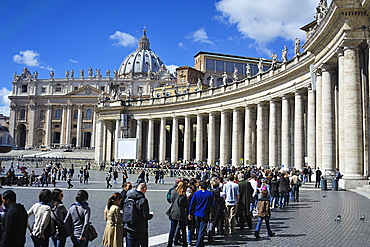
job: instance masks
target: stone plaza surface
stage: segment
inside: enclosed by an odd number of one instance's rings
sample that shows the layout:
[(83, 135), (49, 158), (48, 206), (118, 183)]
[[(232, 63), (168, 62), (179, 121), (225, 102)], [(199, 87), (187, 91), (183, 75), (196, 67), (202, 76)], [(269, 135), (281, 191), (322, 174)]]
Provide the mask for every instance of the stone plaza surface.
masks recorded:
[[(215, 236), (215, 242), (206, 246), (336, 246), (369, 246), (370, 218), (368, 207), (369, 199), (355, 193), (346, 191), (324, 191), (314, 188), (314, 183), (308, 183), (301, 186), (300, 197), (300, 202), (292, 202), (284, 209), (273, 209), (270, 222), (272, 230), (276, 232), (276, 236), (268, 238), (263, 224), (260, 234), (261, 238), (257, 241), (253, 235), (255, 230), (238, 230), (237, 234), (226, 236)], [(73, 181), (74, 187), (68, 190), (66, 182), (58, 182), (56, 186), (64, 191), (64, 203), (67, 207), (73, 203), (78, 189), (86, 189), (90, 196), (88, 201), (92, 212), (91, 220), (97, 230), (99, 237), (88, 245), (91, 246), (101, 246), (102, 237), (106, 223), (103, 217), (103, 211), (108, 199), (114, 192), (121, 191), (120, 185), (123, 178), (119, 177), (118, 182), (114, 187), (106, 190), (105, 172), (91, 170), (91, 179), (88, 185), (79, 184), (76, 172)], [(154, 212), (154, 217), (149, 223), (150, 246), (166, 246), (170, 223), (165, 213), (169, 206), (165, 198), (168, 189), (173, 185), (175, 178), (165, 177), (165, 185), (155, 185), (152, 177), (150, 177), (147, 194), (146, 195), (149, 201), (150, 210)], [(0, 194), (10, 188), (17, 193), (18, 201), (25, 205), (27, 210), (36, 202), (41, 187), (33, 187), (5, 186), (0, 190)], [(129, 175), (129, 181), (134, 182), (138, 175)], [(27, 241), (26, 246), (32, 246), (32, 242), (27, 233)], [(343, 216), (341, 222), (335, 222), (337, 215)], [(41, 168), (35, 169), (36, 173), (41, 173)], [(364, 221), (359, 220), (362, 215), (366, 216)], [(253, 222), (255, 227), (257, 217), (254, 217)], [(71, 246), (69, 239), (66, 246)], [(54, 189), (50, 184), (48, 189)]]

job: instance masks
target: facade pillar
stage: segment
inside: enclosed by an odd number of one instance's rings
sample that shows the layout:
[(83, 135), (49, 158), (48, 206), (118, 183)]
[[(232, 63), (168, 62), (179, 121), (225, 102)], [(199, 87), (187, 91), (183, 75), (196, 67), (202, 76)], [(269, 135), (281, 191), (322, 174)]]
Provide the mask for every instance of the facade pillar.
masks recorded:
[(62, 105), (61, 110), (62, 111), (61, 114), (61, 129), (60, 144), (65, 144), (66, 142), (65, 143), (66, 133), (66, 105)]
[(159, 149), (159, 162), (161, 163), (165, 163), (166, 159), (166, 131), (167, 133), (166, 126), (166, 120), (165, 118), (161, 118), (160, 127), (160, 132)]
[(315, 140), (316, 128), (315, 119), (316, 119), (315, 98), (315, 94), (311, 87), (308, 90), (308, 96), (307, 117), (307, 149), (308, 165), (312, 168), (316, 168), (316, 138)]
[(72, 121), (71, 116), (71, 112), (72, 106), (71, 105), (67, 105), (66, 120), (66, 128), (65, 143), (68, 145), (70, 145), (71, 135), (71, 130), (72, 128), (71, 123)]
[[(97, 112), (93, 111), (92, 124), (93, 128), (92, 129), (92, 133), (96, 133), (97, 129), (97, 124), (96, 113)], [(96, 139), (94, 134), (92, 134), (91, 137), (91, 143), (90, 147), (96, 147)]]
[(254, 108), (251, 106), (246, 106), (245, 109), (245, 125), (244, 146), (244, 164), (247, 165), (255, 165), (256, 163), (255, 154), (254, 149), (255, 151), (255, 140), (256, 126), (254, 114)]
[(51, 130), (52, 120), (52, 107), (51, 105), (47, 105), (45, 124), (46, 125), (45, 140), (45, 145), (47, 148), (51, 148), (51, 138), (52, 134)]
[(150, 118), (148, 122), (148, 143), (147, 154), (147, 158), (149, 161), (153, 160), (154, 148), (154, 119)]
[(204, 132), (203, 127), (204, 125), (203, 120), (203, 116), (200, 114), (197, 115), (196, 135), (196, 151), (195, 149), (196, 155), (196, 161), (201, 162), (203, 161), (203, 151), (204, 147), (203, 140), (203, 134)]
[(96, 140), (97, 140), (96, 146), (97, 152), (96, 151), (96, 156), (95, 160), (98, 162), (99, 166), (100, 164), (103, 160), (103, 147), (104, 133), (103, 135), (104, 127), (103, 128), (104, 123), (103, 120), (99, 120), (98, 123), (98, 129), (96, 135), (97, 136)]
[(323, 168), (322, 165), (322, 74), (320, 69), (316, 73), (316, 166)]
[(229, 123), (228, 114), (226, 110), (222, 110), (221, 113), (221, 121), (220, 144), (220, 165), (223, 166), (229, 163), (230, 158), (229, 155), (230, 144), (229, 143)]
[(188, 114), (186, 117), (185, 115), (185, 123), (184, 140), (184, 160), (186, 161), (190, 161), (191, 157), (190, 158), (191, 152), (191, 126), (192, 128), (191, 122), (191, 118)]
[(210, 111), (209, 116), (208, 135), (208, 165), (213, 165), (216, 161), (216, 144), (215, 140), (216, 130), (216, 122), (215, 113)]
[(277, 108), (277, 104), (276, 100), (271, 100), (270, 103), (270, 108), (269, 129), (269, 165), (270, 167), (274, 167), (278, 166), (278, 127)]
[(178, 161), (179, 143), (179, 122), (177, 117), (173, 117), (172, 122), (172, 126), (171, 131), (172, 129), (171, 146), (171, 162), (173, 163)]
[(114, 145), (114, 147), (112, 147), (112, 150), (114, 150), (114, 154), (113, 159), (116, 159), (118, 152), (118, 139), (121, 138), (121, 133), (120, 129), (121, 123), (120, 119), (116, 119), (115, 122), (115, 130), (114, 141), (112, 141), (112, 145)]
[(240, 123), (240, 112), (238, 108), (234, 108), (233, 111), (233, 115), (232, 124), (233, 122), (232, 131), (232, 164), (233, 166), (238, 167), (240, 164), (240, 160), (241, 156), (239, 150), (240, 152), (239, 144), (240, 146), (240, 141), (238, 141), (242, 138), (241, 134)]
[(285, 95), (282, 99), (282, 112), (281, 139), (282, 142), (281, 147), (281, 156), (282, 162), (281, 167), (282, 165), (283, 170), (289, 170), (287, 169), (291, 166), (290, 151), (290, 105), (289, 100)]
[(36, 109), (35, 105), (29, 105), (28, 109), (28, 113), (29, 119), (28, 118), (29, 125), (29, 129), (27, 138), (28, 140), (28, 144), (27, 144), (29, 148), (32, 148), (34, 146), (35, 130), (35, 120), (36, 122), (35, 115), (35, 109)]
[(334, 113), (334, 93), (332, 73), (330, 66), (323, 66), (322, 71), (322, 168), (324, 172), (326, 168), (327, 169), (335, 169), (335, 142), (334, 138), (335, 136)]
[(137, 160), (141, 160), (143, 158), (142, 155), (143, 153), (142, 138), (143, 135), (142, 134), (143, 129), (142, 125), (143, 121), (141, 119), (137, 119), (136, 124), (136, 129), (137, 147)]
[(345, 67), (344, 71), (345, 83), (344, 106), (345, 132), (345, 144), (344, 148), (345, 154), (345, 170), (344, 179), (363, 179), (363, 139), (362, 116), (362, 108), (360, 107), (362, 103), (361, 96), (362, 98), (361, 91), (362, 90), (361, 83), (358, 49), (357, 47), (348, 45), (349, 46), (344, 47), (344, 63)]
[(304, 168), (305, 162), (305, 150), (304, 143), (305, 145), (304, 136), (304, 104), (302, 95), (300, 92), (296, 92), (295, 95), (295, 107), (294, 128), (294, 166), (297, 170), (301, 170), (303, 166)]
[(17, 126), (16, 121), (16, 111), (17, 107), (14, 105), (10, 105), (10, 109), (9, 126), (9, 132), (11, 137), (11, 141), (10, 139), (9, 144), (15, 147), (15, 130)]
[(338, 133), (337, 137), (338, 143), (338, 165), (342, 173), (346, 172), (345, 171), (345, 150), (344, 148), (346, 144), (345, 143), (345, 132), (344, 103), (346, 90), (345, 85), (345, 78), (344, 74), (345, 68), (344, 51), (341, 48), (338, 52), (338, 119), (337, 123), (338, 129)]
[(78, 105), (78, 111), (77, 128), (77, 134), (76, 143), (76, 147), (81, 147), (82, 135), (82, 111), (83, 107), (82, 105)]
[(265, 119), (265, 104), (263, 103), (258, 103), (257, 108), (257, 143), (256, 141), (257, 147), (257, 166), (260, 167), (266, 165), (265, 162), (266, 157), (265, 156), (265, 133), (264, 129)]

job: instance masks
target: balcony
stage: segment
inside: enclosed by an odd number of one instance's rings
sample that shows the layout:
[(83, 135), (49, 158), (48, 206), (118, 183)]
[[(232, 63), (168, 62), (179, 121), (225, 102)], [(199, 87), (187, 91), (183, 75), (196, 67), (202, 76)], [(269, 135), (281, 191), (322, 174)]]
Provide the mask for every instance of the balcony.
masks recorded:
[(59, 118), (60, 119), (56, 118), (53, 118), (52, 121), (52, 123), (61, 123), (61, 119)]
[(87, 118), (83, 118), (83, 123), (92, 123), (92, 119)]

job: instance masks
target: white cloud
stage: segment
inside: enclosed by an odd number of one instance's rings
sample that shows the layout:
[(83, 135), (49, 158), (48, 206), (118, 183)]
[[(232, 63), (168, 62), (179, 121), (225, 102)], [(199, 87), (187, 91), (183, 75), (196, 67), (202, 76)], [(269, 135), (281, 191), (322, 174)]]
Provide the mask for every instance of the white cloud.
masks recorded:
[(1, 89), (0, 90), (0, 114), (3, 114), (5, 116), (9, 116), (10, 112), (9, 108), (10, 102), (10, 101), (8, 97), (10, 95), (11, 91), (4, 87)]
[(200, 28), (194, 32), (189, 33), (186, 37), (188, 39), (192, 39), (194, 43), (195, 42), (206, 43), (208, 44), (215, 45), (213, 41), (210, 40), (204, 28)]
[(181, 48), (186, 49), (185, 45), (181, 42), (177, 45)]
[(305, 40), (305, 33), (299, 28), (314, 20), (315, 9), (318, 4), (318, 0), (261, 0), (257, 1), (253, 0), (219, 0), (215, 5), (217, 10), (221, 12), (221, 16), (215, 18), (228, 24), (235, 24), (239, 32), (243, 34), (245, 38), (250, 38), (254, 40), (258, 48), (263, 50), (265, 45), (274, 41), (277, 37), (281, 37), (287, 40), (294, 40), (295, 37), (299, 37), (301, 40)]
[(123, 47), (135, 46), (137, 43), (137, 38), (127, 33), (122, 32), (118, 31), (117, 30), (114, 34), (109, 36), (110, 41), (111, 40), (115, 40), (117, 41), (113, 44), (116, 46), (125, 46)]
[(78, 61), (72, 59), (68, 60), (72, 63), (78, 63)]
[(180, 67), (176, 65), (166, 65), (166, 68), (173, 74), (176, 70), (176, 68)]
[(20, 51), (19, 54), (13, 56), (13, 61), (19, 64), (23, 64), (27, 66), (34, 67), (36, 67), (49, 70), (54, 70), (49, 66), (45, 65), (39, 61), (39, 58), (40, 54), (36, 51), (30, 50), (26, 50), (24, 51)]

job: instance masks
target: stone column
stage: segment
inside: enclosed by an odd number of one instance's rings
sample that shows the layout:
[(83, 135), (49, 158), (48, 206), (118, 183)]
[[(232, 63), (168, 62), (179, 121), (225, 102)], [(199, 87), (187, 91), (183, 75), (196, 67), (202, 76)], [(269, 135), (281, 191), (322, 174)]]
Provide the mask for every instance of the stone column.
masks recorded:
[(159, 162), (164, 163), (165, 163), (166, 159), (166, 131), (167, 133), (166, 126), (166, 120), (165, 118), (161, 118), (160, 127), (160, 132), (159, 149)]
[(335, 133), (334, 118), (334, 92), (333, 88), (332, 67), (325, 64), (322, 69), (322, 170), (325, 171), (325, 169), (335, 169), (335, 144), (334, 137)]
[(289, 100), (285, 95), (282, 99), (282, 112), (281, 139), (282, 143), (281, 146), (282, 166), (283, 170), (289, 170), (287, 169), (291, 166), (290, 159), (290, 109)]
[(82, 111), (83, 107), (82, 105), (78, 105), (78, 111), (77, 128), (77, 134), (76, 143), (76, 147), (81, 147), (82, 135)]
[(172, 129), (171, 146), (171, 162), (173, 163), (178, 161), (179, 141), (179, 122), (177, 117), (173, 117), (172, 122), (172, 126), (171, 131)]
[(244, 164), (247, 165), (255, 165), (256, 162), (254, 152), (256, 126), (255, 118), (253, 117), (254, 115), (254, 108), (251, 106), (246, 106), (245, 109), (245, 125), (244, 146)]
[(11, 137), (11, 141), (10, 139), (9, 144), (15, 147), (15, 130), (17, 126), (16, 119), (16, 111), (17, 107), (14, 105), (10, 105), (10, 109), (9, 126), (9, 133)]
[(51, 146), (51, 138), (52, 134), (51, 130), (52, 120), (52, 106), (50, 105), (45, 106), (47, 107), (45, 123), (46, 127), (45, 128), (45, 146), (48, 148), (52, 147)]
[(229, 125), (228, 114), (226, 110), (222, 110), (221, 112), (221, 116), (220, 145), (220, 165), (223, 166), (229, 163), (230, 158), (229, 155), (229, 129)]
[(242, 134), (240, 128), (240, 112), (238, 108), (234, 108), (233, 111), (233, 115), (232, 124), (233, 122), (232, 131), (232, 165), (236, 167), (238, 167), (240, 164), (240, 158), (241, 156), (239, 150), (239, 143), (240, 145), (239, 138), (240, 140)]
[(34, 105), (29, 105), (28, 108), (28, 112), (29, 120), (28, 118), (29, 123), (28, 130), (29, 128), (28, 134), (28, 138), (27, 136), (28, 142), (28, 147), (31, 148), (34, 146), (35, 130), (35, 120), (36, 122), (35, 116), (35, 112), (36, 106)]
[[(93, 120), (92, 124), (93, 128), (92, 129), (92, 133), (96, 133), (97, 129), (97, 124), (96, 113), (94, 110), (92, 114), (93, 114), (92, 122)], [(92, 134), (91, 137), (91, 147), (96, 147), (96, 139), (94, 134)]]
[(208, 135), (208, 165), (213, 165), (216, 161), (216, 144), (215, 140), (216, 130), (216, 122), (215, 113), (210, 111), (209, 116)]
[(265, 165), (265, 139), (264, 130), (265, 118), (264, 114), (265, 108), (265, 104), (263, 103), (258, 103), (257, 108), (257, 156), (257, 167), (261, 167)]
[(316, 166), (323, 168), (322, 165), (322, 75), (321, 70), (317, 70), (316, 73)]
[(191, 127), (192, 127), (191, 123), (191, 119), (189, 115), (188, 115), (186, 116), (185, 117), (185, 123), (184, 140), (184, 161), (189, 161), (191, 157), (190, 158), (191, 152), (191, 146), (190, 148), (191, 140)]
[(304, 107), (302, 95), (300, 92), (296, 92), (295, 95), (295, 108), (294, 129), (294, 166), (296, 169), (301, 170), (305, 163), (304, 154), (305, 148), (304, 143), (305, 145), (304, 136)]
[(203, 116), (200, 114), (197, 115), (196, 135), (196, 157), (196, 161), (198, 161), (202, 162), (203, 160), (203, 147), (204, 149), (203, 140), (203, 127), (204, 125), (203, 120)]
[(118, 149), (117, 150), (118, 146), (118, 139), (122, 138), (121, 137), (121, 123), (120, 119), (116, 119), (115, 122), (115, 133), (113, 145), (115, 146), (111, 148), (114, 150), (114, 154), (113, 159), (115, 159), (116, 160)]
[(95, 159), (98, 163), (99, 165), (103, 160), (103, 148), (104, 132), (103, 134), (104, 128), (104, 122), (101, 120), (99, 120), (97, 124), (98, 125), (98, 129), (96, 134), (97, 138), (96, 139), (97, 141), (96, 146), (96, 150), (98, 150), (94, 153), (96, 154)]
[(66, 129), (65, 142), (66, 144), (70, 144), (71, 130), (72, 129), (71, 122), (72, 122), (71, 115), (71, 111), (72, 107), (71, 105), (67, 105), (66, 120)]
[(315, 92), (311, 89), (313, 88), (309, 88), (308, 91), (308, 99), (307, 120), (307, 147), (308, 165), (312, 168), (316, 168), (316, 134), (316, 126), (315, 121), (316, 117), (315, 100)]
[(147, 156), (148, 160), (153, 160), (154, 146), (154, 121), (151, 117), (148, 122), (148, 139)]
[(62, 105), (61, 110), (61, 133), (60, 144), (64, 144), (66, 143), (65, 139), (66, 141), (66, 119), (67, 121), (66, 116), (66, 105)]
[(338, 123), (337, 121), (338, 129), (338, 157), (339, 167), (344, 175), (345, 171), (345, 150), (344, 148), (346, 144), (345, 143), (345, 117), (344, 113), (345, 103), (344, 105), (346, 89), (345, 86), (345, 65), (344, 52), (341, 48), (338, 52), (338, 108)]
[(270, 167), (274, 167), (278, 166), (278, 129), (277, 108), (277, 104), (276, 100), (271, 100), (270, 103), (270, 108), (269, 129), (269, 165)]
[(344, 148), (345, 154), (345, 170), (344, 179), (364, 179), (363, 174), (363, 139), (362, 116), (362, 108), (360, 107), (362, 103), (360, 70), (358, 50), (356, 44), (347, 44), (344, 48), (344, 63), (345, 67), (344, 74), (345, 89), (344, 100), (345, 138), (345, 144)]
[(136, 129), (137, 147), (137, 160), (141, 160), (143, 158), (142, 155), (143, 148), (142, 145), (142, 133), (143, 129), (142, 125), (142, 121), (141, 119), (137, 119), (136, 122)]

